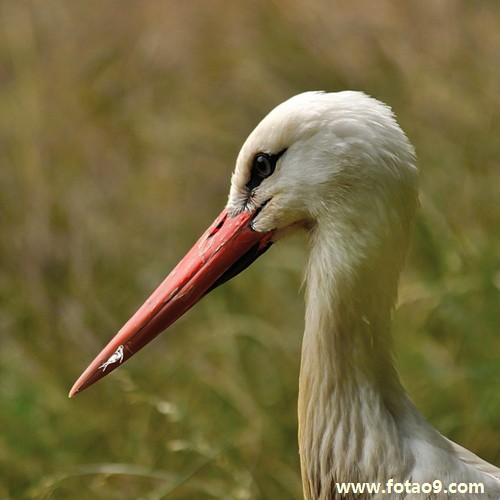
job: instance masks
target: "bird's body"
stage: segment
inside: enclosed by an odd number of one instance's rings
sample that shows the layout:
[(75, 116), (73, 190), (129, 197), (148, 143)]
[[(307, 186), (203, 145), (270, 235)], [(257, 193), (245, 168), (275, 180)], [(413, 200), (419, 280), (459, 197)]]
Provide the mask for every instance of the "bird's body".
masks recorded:
[[(265, 250), (273, 242), (295, 231), (306, 231), (309, 236), (309, 259), (307, 268), (306, 316), (299, 387), (299, 445), (305, 498), (310, 499), (372, 499), (383, 500), (500, 499), (500, 470), (446, 439), (427, 423), (414, 406), (403, 389), (393, 363), (390, 321), (397, 294), (398, 278), (407, 253), (410, 235), (418, 203), (418, 176), (413, 149), (387, 106), (359, 92), (320, 93), (308, 92), (294, 97), (274, 109), (255, 129), (242, 147), (233, 176), (227, 209), (194, 248), (199, 248), (229, 222), (245, 216), (252, 230), (244, 238), (255, 238), (238, 255), (239, 260), (212, 280), (208, 291), (235, 275)], [(109, 363), (118, 344), (125, 346), (125, 357), (136, 350), (129, 341), (144, 330), (135, 321), (96, 362), (95, 366)], [(341, 493), (342, 483), (371, 483), (380, 485), (379, 493)], [(177, 286), (164, 291), (161, 307), (179, 290)], [(160, 321), (148, 338), (157, 334), (168, 322)], [(148, 327), (157, 320), (148, 317), (140, 323)], [(479, 490), (463, 489), (470, 483), (482, 485)], [(89, 384), (76, 382), (73, 394)], [(188, 307), (207, 292), (205, 287), (190, 303)], [(153, 295), (148, 307), (157, 299)]]
[[(452, 444), (427, 423), (406, 395), (393, 364), (390, 328), (391, 313), (396, 300), (398, 280), (406, 255), (418, 197), (418, 182), (413, 149), (387, 106), (359, 92), (344, 92), (329, 94), (311, 92), (296, 96), (273, 110), (256, 128), (242, 148), (233, 179), (229, 205), (240, 208), (248, 166), (243, 163), (260, 151), (287, 151), (281, 170), (277, 168), (269, 185), (256, 190), (251, 202), (258, 206), (271, 199), (252, 225), (258, 231), (304, 226), (309, 234), (309, 259), (306, 274), (306, 319), (302, 353), (298, 403), (300, 455), (305, 497), (312, 499), (349, 498), (338, 493), (338, 483), (371, 482), (385, 486), (389, 478), (400, 484), (409, 480), (417, 486), (439, 480), (444, 490), (449, 483), (482, 482), (493, 498), (500, 498), (500, 482), (471, 464), (466, 464)], [(391, 492), (376, 498), (404, 498), (404, 494)], [(454, 494), (453, 498), (476, 498), (472, 495)], [(408, 498), (435, 498), (425, 493)], [(269, 142), (276, 144), (269, 150)]]

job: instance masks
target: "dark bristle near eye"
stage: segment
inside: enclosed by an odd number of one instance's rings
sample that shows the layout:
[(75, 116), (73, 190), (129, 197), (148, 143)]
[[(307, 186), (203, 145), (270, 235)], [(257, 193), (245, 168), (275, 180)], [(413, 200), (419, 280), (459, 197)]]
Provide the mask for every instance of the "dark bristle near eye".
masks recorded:
[(286, 151), (285, 149), (276, 154), (271, 154), (262, 152), (255, 155), (252, 164), (252, 168), (250, 174), (250, 178), (246, 186), (247, 190), (251, 191), (260, 185), (263, 180), (273, 174), (277, 163), (280, 158)]

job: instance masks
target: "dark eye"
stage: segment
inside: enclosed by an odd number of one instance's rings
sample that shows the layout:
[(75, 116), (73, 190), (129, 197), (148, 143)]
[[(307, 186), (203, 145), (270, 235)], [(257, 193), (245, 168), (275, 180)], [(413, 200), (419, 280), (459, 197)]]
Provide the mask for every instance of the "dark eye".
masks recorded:
[(252, 167), (250, 174), (250, 178), (246, 186), (249, 192), (259, 186), (264, 179), (272, 175), (279, 159), (286, 151), (285, 149), (276, 154), (260, 153), (256, 154), (253, 160)]
[(252, 172), (255, 172), (259, 177), (265, 178), (269, 176), (273, 173), (275, 166), (272, 161), (272, 158), (268, 154), (260, 153), (254, 157)]

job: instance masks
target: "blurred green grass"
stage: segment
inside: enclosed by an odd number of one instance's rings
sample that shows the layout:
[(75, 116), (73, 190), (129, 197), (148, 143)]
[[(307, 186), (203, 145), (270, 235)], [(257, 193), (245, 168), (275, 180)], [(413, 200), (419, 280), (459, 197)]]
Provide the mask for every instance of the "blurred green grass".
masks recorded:
[(71, 401), (65, 397), (74, 379), (196, 239), (225, 203), (231, 170), (240, 145), (261, 117), (282, 100), (307, 89), (359, 89), (391, 104), (416, 148), (422, 173), (422, 204), (394, 323), (398, 366), (409, 392), (421, 410), (440, 431), (493, 462), (500, 462), (499, 326), (500, 272), (499, 156), (500, 6), (496, 1), (337, 1), (330, 4), (317, 0), (233, 2), (118, 1), (0, 0), (0, 253), (0, 497), (5, 498), (300, 498), (295, 408), (303, 317), (301, 273), (305, 258), (303, 238), (280, 244), (244, 274), (214, 293), (139, 356), (91, 390)]

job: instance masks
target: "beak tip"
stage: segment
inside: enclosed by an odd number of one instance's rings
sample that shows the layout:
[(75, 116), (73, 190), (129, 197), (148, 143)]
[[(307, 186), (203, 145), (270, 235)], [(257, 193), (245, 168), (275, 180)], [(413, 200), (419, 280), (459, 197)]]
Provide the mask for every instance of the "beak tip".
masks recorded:
[(72, 387), (70, 391), (69, 390), (68, 398), (74, 398), (81, 390), (82, 389), (81, 384), (78, 383), (78, 380)]
[(93, 370), (93, 366), (91, 364), (78, 379), (74, 384), (69, 392), (68, 397), (71, 398), (75, 397), (78, 394), (83, 391), (94, 383), (101, 378), (98, 373)]

